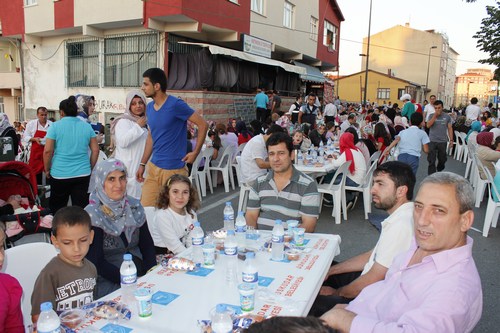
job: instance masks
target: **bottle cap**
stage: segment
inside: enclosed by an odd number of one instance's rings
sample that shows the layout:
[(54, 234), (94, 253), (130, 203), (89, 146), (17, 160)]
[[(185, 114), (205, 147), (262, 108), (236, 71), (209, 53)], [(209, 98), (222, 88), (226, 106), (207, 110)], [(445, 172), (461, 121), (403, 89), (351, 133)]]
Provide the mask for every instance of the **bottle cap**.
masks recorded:
[(231, 204), (231, 202), (229, 201), (225, 203), (226, 206), (230, 206)]
[(224, 313), (226, 310), (226, 306), (223, 304), (217, 304), (216, 308), (216, 312), (219, 313)]
[(198, 221), (194, 222), (194, 227), (200, 227), (200, 223), (201, 222)]
[(132, 260), (132, 255), (129, 253), (127, 253), (123, 255), (123, 260)]
[(246, 254), (246, 258), (248, 259), (255, 258), (255, 253), (253, 252), (247, 252)]
[(244, 212), (243, 211), (239, 211), (238, 216), (244, 216)]
[(45, 311), (49, 311), (52, 310), (52, 303), (50, 302), (45, 302), (41, 304), (40, 307), (41, 312)]
[(282, 220), (277, 219), (276, 221), (275, 219), (275, 225), (281, 225), (282, 224)]
[(228, 230), (227, 231), (227, 235), (229, 236), (230, 235), (234, 236), (235, 235), (235, 231), (232, 229)]

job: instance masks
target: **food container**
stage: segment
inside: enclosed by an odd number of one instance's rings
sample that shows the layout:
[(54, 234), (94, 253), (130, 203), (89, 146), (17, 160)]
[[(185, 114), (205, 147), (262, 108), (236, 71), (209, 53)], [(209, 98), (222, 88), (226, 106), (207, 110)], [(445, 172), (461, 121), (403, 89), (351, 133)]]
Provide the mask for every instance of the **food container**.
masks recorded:
[(86, 314), (86, 311), (81, 309), (71, 309), (69, 310), (63, 311), (59, 316), (61, 323), (62, 324), (71, 329), (75, 329), (77, 327), (82, 323), (85, 318)]
[(285, 255), (288, 260), (293, 261), (299, 260), (300, 256), (300, 251), (294, 249), (290, 249), (290, 250), (285, 251)]

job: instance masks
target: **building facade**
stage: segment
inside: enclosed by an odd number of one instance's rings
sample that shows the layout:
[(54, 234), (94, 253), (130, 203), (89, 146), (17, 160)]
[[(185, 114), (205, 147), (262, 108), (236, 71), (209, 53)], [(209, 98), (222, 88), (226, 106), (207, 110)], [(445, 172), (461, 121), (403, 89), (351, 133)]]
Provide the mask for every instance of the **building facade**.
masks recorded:
[(457, 76), (455, 87), (455, 101), (454, 103), (457, 107), (462, 108), (470, 104), (470, 99), (474, 97), (478, 98), (478, 105), (484, 107), (491, 103), (496, 104), (497, 91), (498, 87), (498, 82), (493, 79), (493, 73), (490, 69), (484, 68), (476, 68), (472, 69), (467, 69), (467, 72)]
[(275, 89), (296, 93), (308, 78), (315, 76), (303, 66), (308, 66), (317, 71), (337, 68), (340, 24), (344, 19), (335, 0), (314, 0), (312, 7), (300, 0), (180, 0), (176, 1), (162, 0), (155, 1), (127, 0), (0, 0), (0, 18), (3, 38), (19, 42), (18, 51), (22, 60), (20, 72), (24, 80), (24, 105), (27, 118), (33, 118), (36, 108), (41, 105), (56, 110), (60, 100), (77, 93), (83, 93), (95, 96), (100, 120), (105, 121), (113, 115), (124, 111), (126, 92), (141, 85), (143, 70), (152, 67), (161, 67), (167, 72), (170, 94), (183, 97), (195, 96), (194, 92), (223, 93), (220, 106), (212, 99), (209, 106), (196, 99), (196, 110), (213, 120), (222, 120), (237, 114), (237, 102), (244, 98), (249, 104), (256, 88)]
[[(423, 31), (411, 28), (408, 23), (404, 26), (398, 25), (370, 36), (369, 68), (383, 73), (389, 72), (398, 77), (418, 84), (426, 88), (421, 98), (413, 96), (419, 103), (432, 94), (444, 102), (446, 108), (452, 107), (454, 100), (454, 85), (458, 53), (451, 47), (445, 34), (430, 30)], [(363, 53), (366, 54), (367, 46), (367, 38), (363, 38)], [(362, 68), (366, 67), (366, 57), (361, 57)]]

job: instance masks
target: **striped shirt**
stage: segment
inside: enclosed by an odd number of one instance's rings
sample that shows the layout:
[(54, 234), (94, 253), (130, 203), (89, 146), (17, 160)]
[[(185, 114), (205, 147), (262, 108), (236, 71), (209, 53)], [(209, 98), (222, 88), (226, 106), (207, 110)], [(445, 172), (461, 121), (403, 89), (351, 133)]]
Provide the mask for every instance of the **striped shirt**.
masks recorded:
[(270, 226), (274, 226), (275, 219), (279, 219), (285, 222), (290, 219), (300, 219), (301, 216), (319, 217), (319, 206), (320, 198), (316, 181), (310, 177), (297, 170), (292, 166), (293, 172), (289, 183), (279, 192), (273, 178), (274, 174), (272, 170), (266, 175), (260, 176), (256, 181), (252, 183), (247, 206), (248, 210), (260, 209), (260, 213), (257, 223)]

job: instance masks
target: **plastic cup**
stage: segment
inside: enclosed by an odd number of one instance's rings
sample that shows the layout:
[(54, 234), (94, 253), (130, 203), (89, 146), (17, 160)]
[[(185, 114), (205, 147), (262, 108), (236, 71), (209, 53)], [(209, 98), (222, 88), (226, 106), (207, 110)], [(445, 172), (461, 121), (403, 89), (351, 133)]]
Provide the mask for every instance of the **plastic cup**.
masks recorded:
[(215, 245), (213, 244), (205, 244), (202, 246), (203, 256), (203, 266), (206, 267), (213, 267), (215, 264)]
[(238, 285), (238, 289), (240, 297), (240, 306), (242, 311), (245, 312), (250, 312), (254, 310), (255, 298), (255, 285), (247, 283), (242, 283)]
[(135, 291), (134, 294), (137, 301), (138, 311), (138, 316), (142, 318), (147, 318), (152, 316), (152, 304), (151, 300), (152, 296), (151, 294), (151, 290), (144, 288), (140, 288)]
[(304, 243), (304, 239), (305, 229), (303, 228), (294, 228), (293, 232), (294, 234), (294, 239), (295, 245), (300, 246), (302, 246)]

